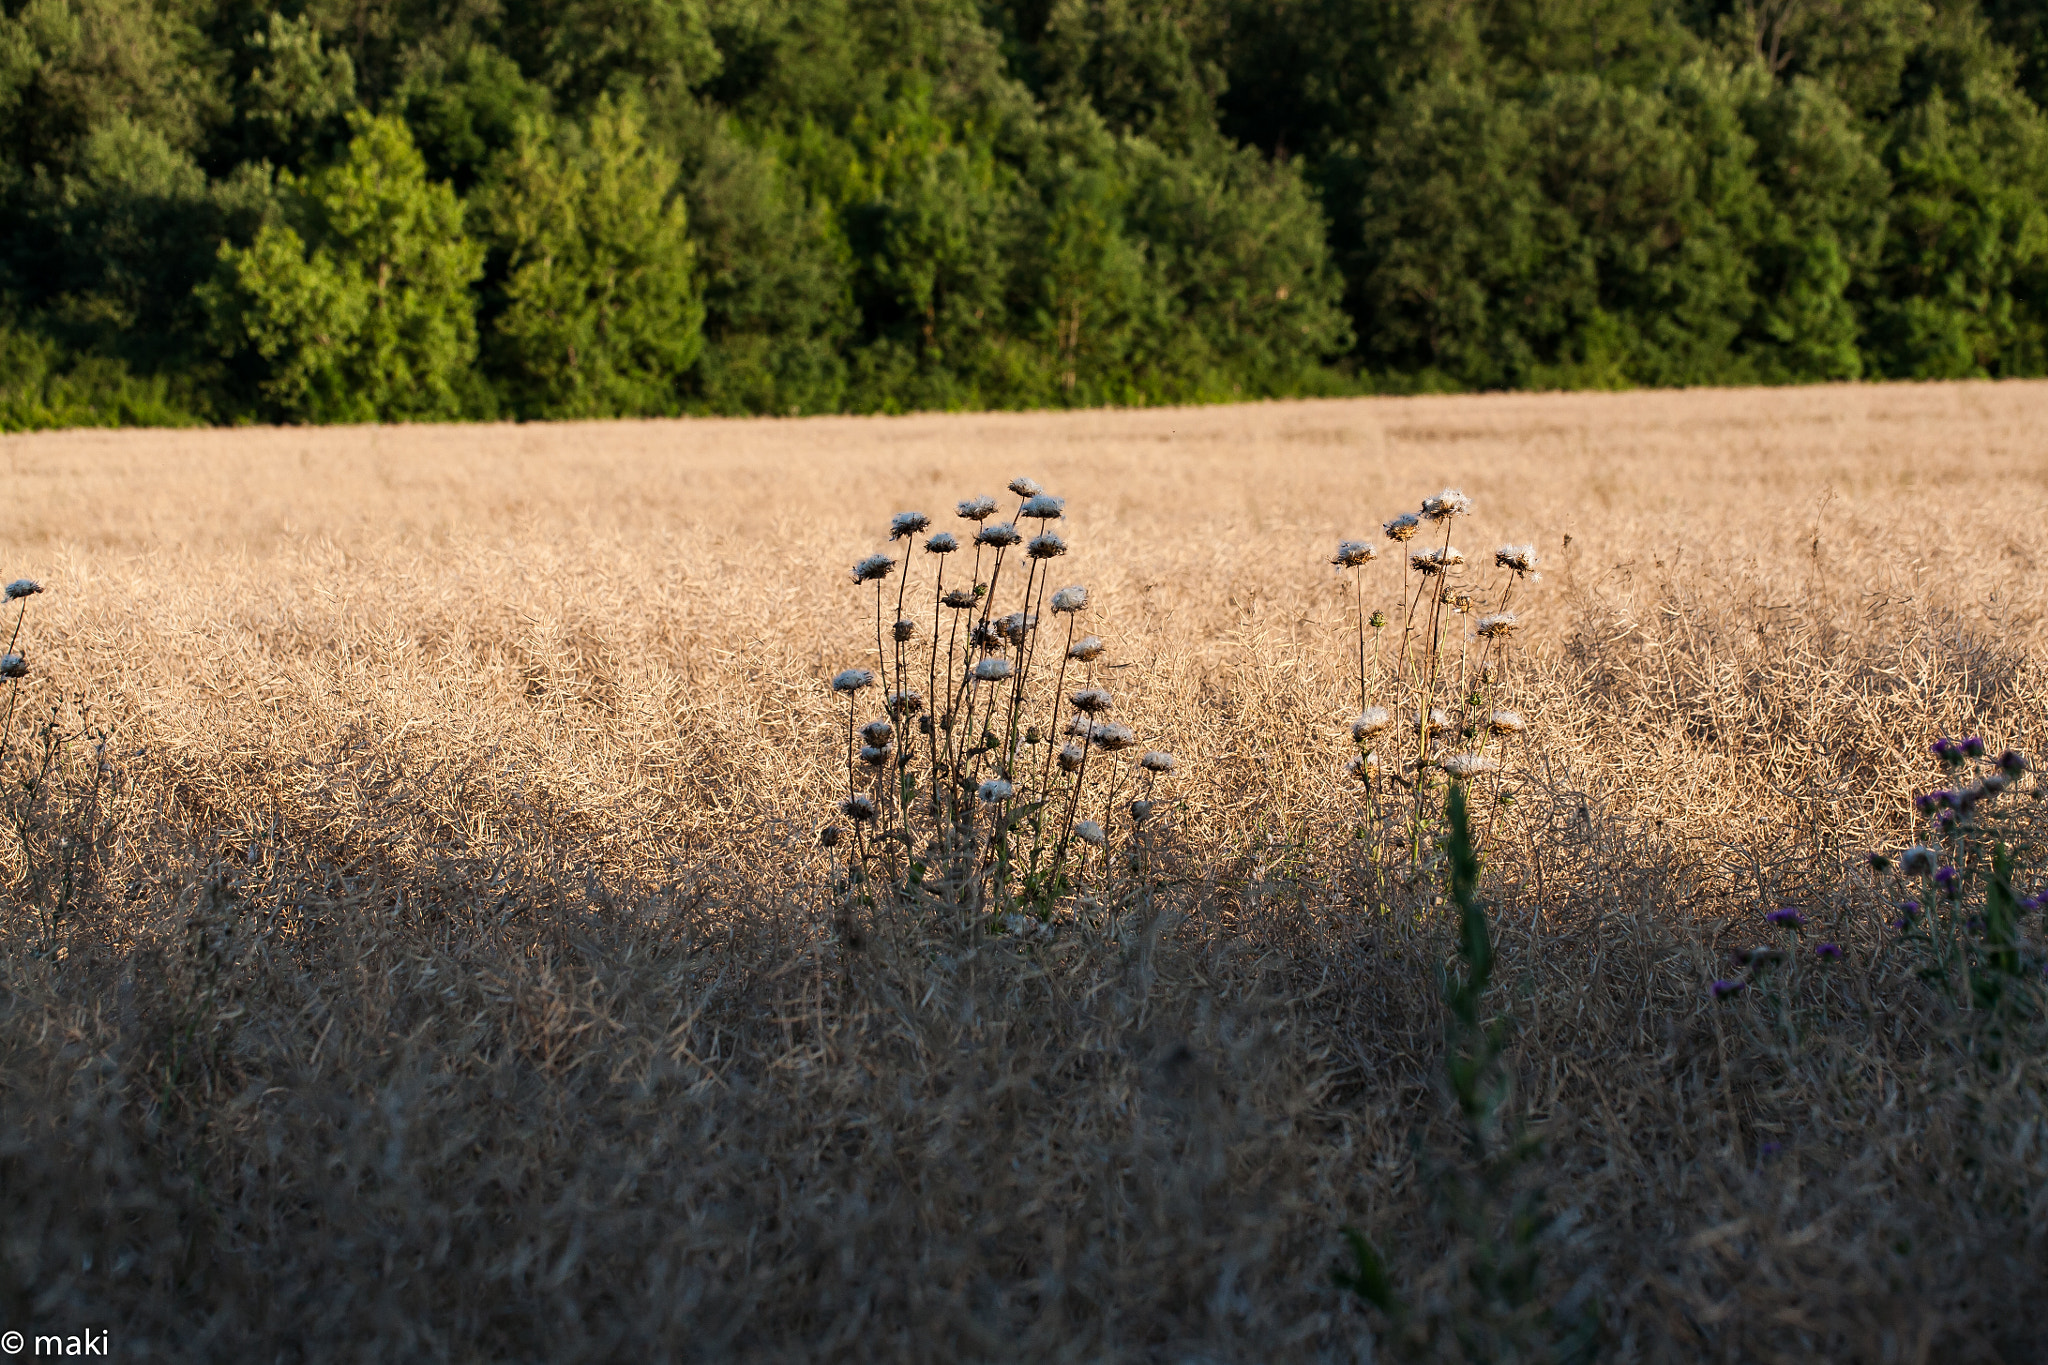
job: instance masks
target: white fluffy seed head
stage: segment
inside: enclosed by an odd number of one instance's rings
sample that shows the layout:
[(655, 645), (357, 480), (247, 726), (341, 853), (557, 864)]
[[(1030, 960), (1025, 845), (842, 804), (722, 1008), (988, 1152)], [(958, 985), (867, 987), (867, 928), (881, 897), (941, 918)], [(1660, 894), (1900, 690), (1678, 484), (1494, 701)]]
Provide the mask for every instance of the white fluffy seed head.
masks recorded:
[(873, 799), (865, 795), (855, 795), (841, 803), (840, 808), (843, 814), (858, 823), (863, 823), (875, 820), (878, 812), (876, 804)]
[(1068, 649), (1069, 658), (1084, 662), (1091, 662), (1101, 656), (1106, 647), (1103, 641), (1098, 637), (1091, 635), (1073, 642)]
[(35, 581), (27, 578), (21, 578), (8, 583), (5, 590), (5, 599), (10, 602), (43, 592), (43, 587)]
[(1455, 755), (1442, 759), (1439, 766), (1454, 778), (1465, 779), (1497, 770), (1499, 764), (1493, 759), (1483, 755), (1467, 753)]
[(1486, 639), (1504, 638), (1515, 633), (1519, 625), (1516, 615), (1511, 610), (1482, 616), (1476, 622), (1477, 634)]
[(1100, 846), (1104, 844), (1106, 837), (1104, 830), (1098, 822), (1091, 820), (1080, 820), (1074, 826), (1074, 834), (1084, 842), (1092, 846)]
[(1016, 611), (1001, 618), (996, 623), (996, 628), (1002, 636), (1013, 644), (1021, 644), (1029, 633), (1037, 628), (1040, 619), (1035, 615)]
[(1391, 723), (1392, 717), (1386, 708), (1376, 706), (1368, 708), (1351, 722), (1351, 733), (1355, 741), (1360, 741), (1386, 730)]
[(898, 618), (892, 625), (892, 637), (898, 643), (903, 643), (912, 640), (916, 634), (916, 627), (915, 622), (907, 618)]
[(1419, 529), (1420, 519), (1413, 514), (1404, 513), (1396, 516), (1383, 523), (1383, 531), (1387, 538), (1399, 542), (1404, 542), (1412, 539)]
[(1020, 508), (1020, 516), (1046, 521), (1062, 518), (1064, 510), (1064, 500), (1041, 493), (1027, 498)]
[(906, 511), (895, 514), (892, 518), (889, 539), (893, 541), (907, 538), (924, 530), (930, 525), (930, 517), (925, 513), (914, 511)]
[(874, 719), (862, 726), (859, 733), (864, 743), (870, 746), (886, 746), (891, 742), (895, 729), (890, 721), (883, 719)]
[(1440, 708), (1433, 708), (1428, 712), (1427, 729), (1429, 734), (1434, 735), (1443, 733), (1451, 728), (1451, 720), (1445, 711)]
[(973, 608), (979, 604), (979, 597), (970, 589), (955, 589), (947, 592), (941, 600), (946, 608), (957, 610)]
[(976, 663), (973, 670), (973, 678), (979, 682), (999, 682), (1010, 678), (1014, 671), (1010, 662), (1003, 658), (984, 658)]
[(1086, 714), (1093, 715), (1109, 711), (1113, 706), (1113, 699), (1108, 691), (1098, 688), (1085, 688), (1071, 695), (1069, 700), (1076, 709)]
[(1057, 757), (1057, 763), (1062, 772), (1072, 773), (1078, 771), (1083, 764), (1086, 752), (1084, 746), (1078, 743), (1069, 743), (1059, 750)]
[(995, 523), (983, 526), (976, 536), (976, 543), (1000, 549), (1016, 545), (1023, 539), (1012, 523)]
[(1454, 547), (1445, 546), (1412, 551), (1410, 555), (1410, 565), (1425, 575), (1441, 574), (1466, 562), (1464, 555)]
[(1006, 780), (998, 778), (983, 782), (977, 790), (977, 797), (985, 803), (994, 804), (1010, 799), (1014, 791), (1013, 784)]
[(1380, 765), (1377, 753), (1361, 753), (1353, 756), (1346, 765), (1346, 771), (1349, 776), (1361, 782), (1368, 782), (1377, 774)]
[(1534, 545), (1517, 545), (1509, 544), (1498, 547), (1495, 553), (1495, 566), (1508, 569), (1518, 574), (1525, 575), (1534, 571), (1539, 561)]
[(961, 501), (956, 506), (956, 513), (960, 518), (978, 522), (983, 521), (995, 512), (997, 505), (995, 498), (984, 496), (978, 496)]
[(924, 700), (921, 693), (914, 690), (906, 690), (891, 693), (887, 700), (887, 709), (892, 716), (900, 717), (915, 716), (923, 710)]
[(1377, 557), (1377, 549), (1365, 541), (1346, 540), (1340, 543), (1330, 563), (1340, 567), (1356, 567), (1364, 565)]
[(859, 584), (884, 578), (894, 569), (895, 561), (886, 555), (876, 554), (864, 558), (856, 563), (852, 571), (853, 581)]
[(1088, 589), (1082, 585), (1074, 585), (1056, 591), (1052, 597), (1052, 608), (1054, 612), (1063, 614), (1076, 613), (1085, 610), (1088, 605)]
[(859, 753), (860, 761), (871, 766), (878, 767), (886, 765), (893, 751), (887, 746), (868, 745), (862, 747)]
[(1899, 864), (1902, 871), (1908, 875), (1928, 875), (1934, 871), (1942, 856), (1938, 850), (1922, 845), (1907, 847), (1900, 855)]
[(25, 676), (28, 671), (28, 666), (24, 657), (17, 653), (8, 653), (0, 656), (0, 679), (17, 679)]
[(1128, 727), (1113, 723), (1097, 723), (1092, 726), (1089, 739), (1099, 748), (1107, 752), (1115, 752), (1132, 746), (1135, 742), (1134, 732)]
[(1045, 560), (1067, 554), (1067, 546), (1063, 539), (1056, 534), (1045, 532), (1033, 538), (1027, 548), (1027, 553), (1032, 559)]
[(1147, 771), (1156, 774), (1172, 773), (1177, 763), (1172, 754), (1161, 751), (1149, 751), (1140, 759), (1140, 766)]
[(1460, 491), (1453, 488), (1445, 488), (1438, 494), (1425, 499), (1422, 505), (1421, 514), (1424, 518), (1433, 521), (1443, 521), (1455, 516), (1467, 514), (1472, 510), (1472, 500)]
[(873, 673), (865, 669), (854, 668), (841, 671), (832, 678), (831, 687), (835, 692), (850, 694), (858, 691), (874, 683), (875, 678)]
[(940, 532), (927, 539), (924, 547), (927, 552), (938, 555), (951, 554), (959, 548), (959, 542), (951, 532)]
[(1499, 709), (1490, 713), (1487, 720), (1489, 728), (1496, 734), (1521, 734), (1526, 728), (1526, 721), (1520, 713), (1511, 709)]
[(1020, 476), (1011, 480), (1007, 486), (1010, 492), (1026, 499), (1036, 497), (1043, 493), (1042, 486), (1028, 477)]

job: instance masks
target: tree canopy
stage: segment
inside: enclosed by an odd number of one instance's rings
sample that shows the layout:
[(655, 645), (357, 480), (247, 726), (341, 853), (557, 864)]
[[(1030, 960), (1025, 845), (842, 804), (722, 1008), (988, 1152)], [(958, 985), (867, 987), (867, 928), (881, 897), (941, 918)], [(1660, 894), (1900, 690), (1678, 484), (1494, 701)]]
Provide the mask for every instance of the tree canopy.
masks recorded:
[(2032, 0), (1067, 0), (517, 0), (465, 7), (417, 0), (0, 0), (0, 429), (88, 423), (409, 420), (1139, 404), (1358, 391), (1705, 384), (2041, 374), (2048, 365), (2048, 22)]

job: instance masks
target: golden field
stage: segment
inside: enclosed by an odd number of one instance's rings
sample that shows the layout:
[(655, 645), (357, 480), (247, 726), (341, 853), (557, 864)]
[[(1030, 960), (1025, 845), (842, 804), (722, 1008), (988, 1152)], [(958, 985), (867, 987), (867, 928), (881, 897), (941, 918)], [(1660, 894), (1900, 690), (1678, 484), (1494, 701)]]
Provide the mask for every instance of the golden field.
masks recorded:
[[(1892, 904), (1863, 855), (1902, 843), (1943, 733), (2034, 752), (2048, 723), (2048, 384), (1348, 400), (1193, 410), (732, 422), (39, 434), (0, 443), (0, 577), (32, 576), (10, 766), (36, 763), (39, 718), (105, 742), (98, 789), (87, 737), (58, 754), (0, 836), (7, 944), (0, 970), (0, 1326), (93, 1324), (139, 1355), (305, 1359), (1562, 1359), (1560, 1340), (1624, 1360), (2038, 1359), (2017, 1302), (2044, 1287), (2044, 1086), (2036, 1049), (1997, 1045), (1887, 950)], [(1023, 473), (1068, 500), (1058, 581), (1087, 583), (1123, 721), (1175, 756), (1161, 887), (1123, 918), (1021, 944), (881, 921), (857, 951), (831, 929), (824, 824), (846, 783), (834, 670), (873, 661), (873, 607), (846, 572), (904, 508), (940, 514)], [(1329, 554), (1448, 483), (1477, 504), (1455, 537), (1479, 561), (1502, 541), (1538, 547), (1513, 698), (1531, 722), (1498, 785), (1514, 793), (1482, 880), (1502, 952), (1489, 1010), (1508, 1029), (1513, 1115), (1542, 1148), (1485, 1198), (1541, 1187), (1552, 1214), (1527, 1295), (1470, 1271), (1506, 1210), (1457, 1215), (1437, 970), (1454, 945), (1435, 890), (1366, 894), (1352, 844), (1350, 595)], [(1717, 1003), (1706, 989), (1788, 903), (1843, 945), (1844, 961)], [(1370, 1233), (1414, 1309), (1399, 1322), (1330, 1287), (1348, 1225)]]

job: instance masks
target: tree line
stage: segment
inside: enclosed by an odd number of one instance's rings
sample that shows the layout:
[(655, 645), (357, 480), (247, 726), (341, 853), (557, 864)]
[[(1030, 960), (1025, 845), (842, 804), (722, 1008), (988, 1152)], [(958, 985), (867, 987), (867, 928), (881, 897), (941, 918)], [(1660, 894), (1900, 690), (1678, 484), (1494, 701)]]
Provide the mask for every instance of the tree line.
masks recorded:
[(316, 422), (1139, 404), (1321, 393), (2034, 375), (2048, 369), (2048, 21), (2038, 0), (322, 0), (279, 8), (238, 0), (0, 0), (0, 427), (256, 421)]

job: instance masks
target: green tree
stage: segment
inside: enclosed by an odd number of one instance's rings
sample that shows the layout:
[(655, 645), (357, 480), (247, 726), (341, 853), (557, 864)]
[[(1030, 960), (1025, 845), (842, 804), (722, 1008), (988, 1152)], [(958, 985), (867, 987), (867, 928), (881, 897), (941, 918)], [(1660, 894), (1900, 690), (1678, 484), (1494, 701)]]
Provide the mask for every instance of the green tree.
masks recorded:
[(222, 245), (221, 276), (208, 286), (207, 303), (224, 350), (254, 356), (262, 398), (276, 414), (293, 420), (334, 421), (447, 419), (457, 417), (478, 400), (468, 377), (477, 349), (472, 286), (481, 272), (483, 249), (463, 233), (463, 207), (449, 187), (427, 181), (424, 163), (402, 120), (358, 114), (345, 158), (303, 180), (281, 176), (288, 221), (267, 223), (247, 248)]
[(693, 278), (694, 260), (675, 162), (647, 146), (642, 116), (631, 107), (601, 98), (581, 138), (530, 119), (485, 194), (484, 230), (507, 260), (503, 307), (491, 324), (488, 354), (511, 407), (524, 416), (564, 418), (677, 412), (681, 403), (679, 382), (702, 348), (703, 307)]

